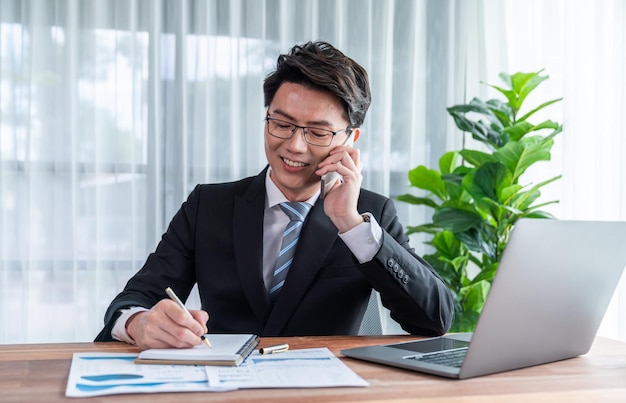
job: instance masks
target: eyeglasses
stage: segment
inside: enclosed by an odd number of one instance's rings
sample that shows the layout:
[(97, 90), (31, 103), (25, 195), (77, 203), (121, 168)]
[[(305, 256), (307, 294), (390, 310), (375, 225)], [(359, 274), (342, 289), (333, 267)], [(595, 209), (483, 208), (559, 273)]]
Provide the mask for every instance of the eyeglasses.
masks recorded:
[(350, 127), (334, 132), (326, 129), (311, 127), (301, 126), (285, 121), (266, 116), (265, 119), (266, 120), (269, 134), (275, 137), (283, 139), (290, 139), (295, 134), (298, 129), (302, 129), (305, 142), (311, 145), (322, 147), (326, 147), (330, 146), (335, 135), (341, 132), (347, 131), (348, 136), (351, 131)]

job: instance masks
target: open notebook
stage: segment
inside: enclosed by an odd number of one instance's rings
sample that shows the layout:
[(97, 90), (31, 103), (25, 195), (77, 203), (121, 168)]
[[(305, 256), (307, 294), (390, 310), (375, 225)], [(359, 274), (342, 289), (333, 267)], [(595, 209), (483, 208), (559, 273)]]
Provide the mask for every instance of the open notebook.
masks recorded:
[(462, 379), (565, 359), (584, 354), (589, 350), (626, 263), (626, 222), (569, 221), (537, 219), (518, 220), (505, 250), (485, 305), (473, 334), (465, 333), (400, 343), (346, 349), (340, 352), (346, 356), (451, 378)]
[(250, 334), (208, 334), (204, 336), (209, 339), (212, 347), (202, 344), (192, 348), (182, 349), (149, 349), (141, 352), (134, 362), (139, 364), (202, 365), (233, 366), (239, 366), (254, 350), (259, 343), (259, 336)]

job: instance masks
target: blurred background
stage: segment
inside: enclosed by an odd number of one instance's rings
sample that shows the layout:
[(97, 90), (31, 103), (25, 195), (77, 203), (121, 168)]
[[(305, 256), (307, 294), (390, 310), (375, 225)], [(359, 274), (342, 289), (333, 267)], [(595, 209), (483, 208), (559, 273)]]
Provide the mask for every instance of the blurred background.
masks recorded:
[[(540, 71), (550, 77), (525, 102), (533, 107), (549, 99), (564, 97), (562, 102), (545, 109), (545, 118), (564, 123), (564, 132), (557, 137), (550, 162), (542, 162), (524, 177), (527, 184), (561, 174), (563, 178), (543, 189), (542, 199), (561, 201), (547, 209), (561, 219), (626, 220), (626, 113), (626, 3), (620, 0), (300, 0), (0, 0), (0, 343), (22, 343), (92, 341), (100, 329), (107, 306), (153, 250), (170, 220), (196, 183), (229, 181), (258, 173), (266, 164), (263, 148), (263, 77), (273, 69), (277, 56), (296, 44), (312, 40), (327, 40), (364, 66), (369, 72), (374, 100), (356, 146), (362, 150), (364, 187), (394, 198), (411, 191), (406, 172), (421, 163), (435, 169), (441, 153), (462, 148), (464, 140), (445, 108), (477, 97), (494, 98), (500, 95), (484, 83), (503, 85), (497, 74)], [(622, 279), (601, 327), (599, 335), (626, 340), (626, 281)], [(431, 219), (426, 208), (396, 202), (402, 223), (415, 226)], [(399, 331), (381, 309), (384, 333)], [(420, 254), (427, 250), (419, 235), (411, 241)]]

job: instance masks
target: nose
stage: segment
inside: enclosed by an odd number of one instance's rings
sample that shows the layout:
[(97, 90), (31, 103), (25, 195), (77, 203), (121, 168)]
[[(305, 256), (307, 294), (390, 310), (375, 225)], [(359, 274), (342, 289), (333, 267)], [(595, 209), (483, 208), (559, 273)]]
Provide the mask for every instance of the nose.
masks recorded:
[(289, 149), (301, 151), (306, 151), (308, 145), (305, 140), (304, 135), (304, 128), (300, 127), (296, 127), (293, 134), (291, 138), (287, 140), (285, 140)]

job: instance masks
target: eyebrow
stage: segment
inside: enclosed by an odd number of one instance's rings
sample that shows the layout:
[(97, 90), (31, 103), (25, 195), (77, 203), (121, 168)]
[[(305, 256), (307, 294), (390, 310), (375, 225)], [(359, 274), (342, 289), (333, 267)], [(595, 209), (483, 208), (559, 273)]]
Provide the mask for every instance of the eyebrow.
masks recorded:
[[(333, 124), (326, 120), (322, 120), (318, 121), (307, 121), (306, 123), (306, 127), (316, 127), (323, 126), (319, 128), (325, 127), (334, 129), (335, 127)], [(277, 114), (286, 119), (290, 120), (291, 122), (295, 122), (296, 120), (294, 117), (285, 112), (280, 109), (275, 110), (270, 113), (275, 114)]]

